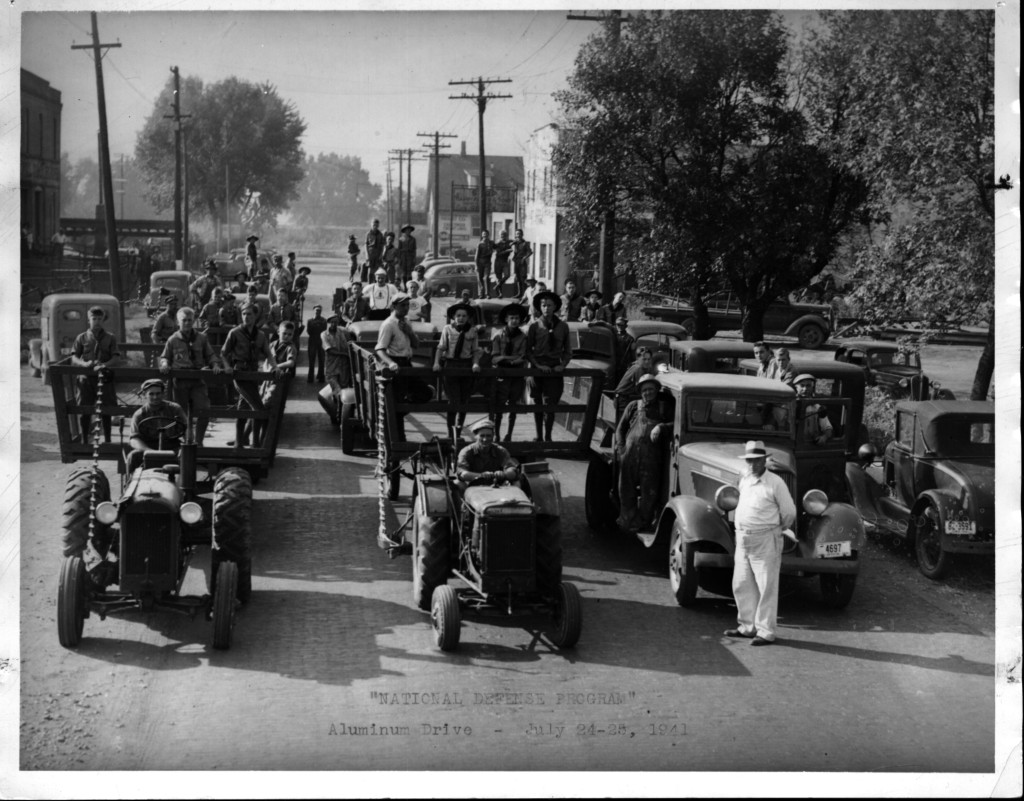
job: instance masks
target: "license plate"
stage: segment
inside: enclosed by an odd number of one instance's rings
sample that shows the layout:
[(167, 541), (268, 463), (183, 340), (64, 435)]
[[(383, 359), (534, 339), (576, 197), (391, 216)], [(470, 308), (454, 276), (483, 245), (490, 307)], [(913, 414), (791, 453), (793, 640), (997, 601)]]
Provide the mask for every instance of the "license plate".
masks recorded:
[(950, 535), (965, 536), (972, 536), (976, 534), (976, 525), (974, 521), (966, 520), (947, 520), (945, 526), (946, 533)]
[(816, 543), (816, 556), (822, 558), (837, 558), (851, 555), (851, 541), (841, 541), (839, 542), (822, 542)]

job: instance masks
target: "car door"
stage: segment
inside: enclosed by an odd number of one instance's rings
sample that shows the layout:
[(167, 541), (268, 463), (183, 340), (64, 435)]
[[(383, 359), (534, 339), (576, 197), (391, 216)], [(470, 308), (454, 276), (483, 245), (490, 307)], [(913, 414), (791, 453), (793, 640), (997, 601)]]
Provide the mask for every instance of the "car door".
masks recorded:
[(896, 424), (896, 438), (887, 450), (884, 465), (884, 478), (886, 491), (879, 503), (880, 511), (892, 521), (900, 521), (904, 520), (916, 497), (914, 482), (914, 455), (913, 450), (918, 416), (909, 410), (898, 410)]

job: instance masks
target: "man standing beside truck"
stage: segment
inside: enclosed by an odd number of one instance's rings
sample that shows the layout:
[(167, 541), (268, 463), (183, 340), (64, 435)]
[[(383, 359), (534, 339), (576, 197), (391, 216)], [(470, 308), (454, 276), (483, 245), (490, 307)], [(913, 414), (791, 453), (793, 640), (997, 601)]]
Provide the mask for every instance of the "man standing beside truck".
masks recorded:
[[(115, 405), (117, 401), (114, 383), (108, 370), (119, 361), (121, 354), (115, 337), (102, 327), (107, 315), (101, 306), (93, 306), (88, 311), (89, 328), (75, 339), (72, 349), (71, 362), (75, 366), (92, 368), (94, 374), (77, 377), (77, 404), (90, 407), (95, 404), (99, 393), (102, 405)], [(91, 442), (91, 413), (84, 413), (80, 417), (82, 442)], [(111, 416), (102, 415), (104, 441), (109, 442), (111, 435)], [(107, 371), (101, 391), (99, 387), (101, 371)]]
[(744, 455), (738, 457), (747, 461), (747, 470), (739, 480), (739, 501), (735, 511), (736, 543), (732, 587), (737, 609), (737, 627), (726, 631), (725, 636), (749, 638), (753, 646), (765, 646), (774, 642), (777, 619), (779, 580), (782, 556), (783, 531), (792, 528), (796, 519), (796, 507), (784, 480), (767, 469), (767, 452), (763, 441), (747, 441)]

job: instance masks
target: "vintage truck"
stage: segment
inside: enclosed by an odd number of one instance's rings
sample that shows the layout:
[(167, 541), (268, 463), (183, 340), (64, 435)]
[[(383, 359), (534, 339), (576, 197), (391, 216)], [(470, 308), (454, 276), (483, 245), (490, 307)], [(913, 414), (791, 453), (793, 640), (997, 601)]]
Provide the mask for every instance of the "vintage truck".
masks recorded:
[[(852, 600), (865, 541), (864, 526), (856, 509), (850, 505), (846, 479), (846, 427), (851, 424), (849, 398), (813, 398), (816, 409), (796, 398), (794, 390), (783, 382), (740, 375), (670, 371), (656, 374), (661, 388), (658, 401), (673, 423), (673, 441), (663, 447), (661, 481), (656, 488), (660, 512), (652, 529), (636, 534), (645, 547), (667, 547), (670, 585), (679, 605), (693, 605), (698, 587), (717, 594), (730, 595), (735, 540), (732, 516), (738, 494), (736, 488), (745, 463), (740, 459), (746, 440), (764, 440), (769, 454), (769, 469), (784, 479), (797, 506), (796, 541), (786, 540), (782, 564), (782, 574), (818, 578), (824, 601), (840, 609)], [(595, 448), (588, 469), (585, 492), (585, 509), (589, 527), (601, 533), (616, 532), (618, 455), (613, 448)], [(833, 421), (836, 436), (822, 446), (804, 437), (800, 422), (805, 414), (824, 412)]]
[(953, 553), (995, 554), (995, 430), (994, 403), (986, 401), (899, 401), (896, 406), (896, 435), (879, 460), (872, 444), (861, 446), (860, 464), (848, 463), (846, 473), (853, 501), (862, 514), (868, 530), (894, 535), (912, 545), (921, 574), (937, 581), (950, 571)]

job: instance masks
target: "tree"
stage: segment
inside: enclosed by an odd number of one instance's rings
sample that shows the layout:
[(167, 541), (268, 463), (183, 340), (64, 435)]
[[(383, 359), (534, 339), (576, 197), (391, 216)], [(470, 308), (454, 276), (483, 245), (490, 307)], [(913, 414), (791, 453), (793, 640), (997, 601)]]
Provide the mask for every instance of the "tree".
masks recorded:
[[(275, 226), (277, 215), (289, 208), (289, 203), (299, 197), (298, 186), (303, 177), (303, 153), (300, 142), (306, 126), (293, 105), (283, 100), (271, 84), (255, 84), (232, 77), (207, 87), (199, 79), (187, 77), (182, 81), (180, 103), (182, 114), (192, 115), (184, 123), (188, 140), (189, 192), (189, 213), (216, 222), (224, 219), (226, 201), (248, 227)], [(173, 104), (173, 81), (171, 77), (139, 135), (136, 145), (136, 159), (150, 186), (148, 197), (160, 211), (173, 204), (174, 173), (174, 122), (165, 118)]]
[(380, 187), (370, 182), (369, 174), (362, 166), (359, 157), (341, 156), (334, 153), (326, 155), (322, 153), (315, 158), (309, 156), (304, 164), (305, 175), (299, 186), (299, 200), (291, 205), (291, 214), (297, 224), (317, 226), (362, 225), (370, 215), (370, 207), (381, 194)]
[[(808, 104), (819, 123), (828, 116), (822, 109), (839, 109), (834, 128), (834, 154), (870, 184), (872, 217), (886, 227), (883, 240), (859, 254), (854, 298), (868, 321), (884, 323), (916, 318), (937, 326), (947, 321), (974, 322), (989, 318), (990, 337), (980, 359), (971, 398), (986, 397), (994, 361), (994, 14), (990, 11), (823, 12), (824, 30), (814, 37), (808, 50)], [(891, 213), (897, 208), (909, 211), (901, 221)]]
[(641, 288), (689, 296), (695, 310), (697, 337), (710, 335), (705, 304), (708, 293), (727, 286), (736, 292), (745, 309), (742, 333), (748, 341), (762, 336), (764, 311), (771, 301), (808, 281), (826, 266), (843, 231), (852, 223), (864, 192), (855, 179), (828, 158), (811, 137), (802, 115), (791, 107), (784, 65), (788, 38), (779, 15), (765, 11), (704, 11), (696, 12), (644, 12), (633, 15), (617, 46), (610, 46), (606, 35), (595, 37), (582, 49), (568, 90), (559, 96), (569, 130), (555, 151), (555, 166), (565, 193), (570, 252), (577, 260), (586, 250), (610, 196), (615, 198), (618, 251), (629, 253)]

